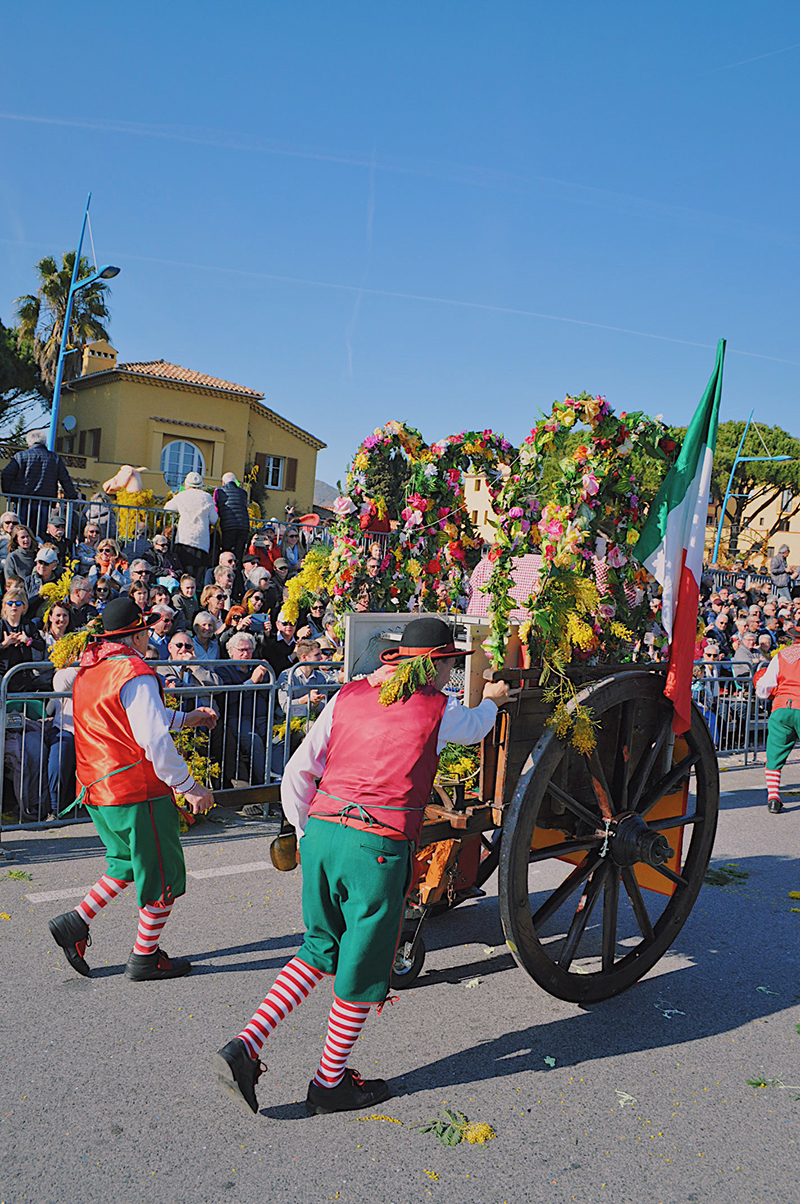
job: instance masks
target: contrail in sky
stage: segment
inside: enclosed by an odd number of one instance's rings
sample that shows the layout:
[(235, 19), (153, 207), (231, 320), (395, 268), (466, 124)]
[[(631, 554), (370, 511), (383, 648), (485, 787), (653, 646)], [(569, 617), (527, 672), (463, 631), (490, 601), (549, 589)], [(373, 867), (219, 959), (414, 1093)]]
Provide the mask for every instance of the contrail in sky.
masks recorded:
[(571, 201), (628, 214), (666, 218), (691, 223), (711, 223), (716, 235), (725, 232), (735, 236), (752, 235), (777, 245), (797, 247), (794, 237), (743, 220), (642, 197), (542, 175), (527, 177), (480, 166), (439, 161), (387, 158), (377, 159), (373, 150), (372, 155), (330, 152), (316, 148), (295, 147), (275, 141), (237, 133), (103, 119), (81, 120), (0, 112), (0, 120), (4, 121), (126, 135), (318, 162), (396, 174), (410, 175), (481, 188), (520, 192), (544, 186), (562, 193)]
[[(364, 270), (362, 277), (362, 286), (366, 284), (371, 264), (375, 207), (375, 172), (376, 164), (374, 147), (370, 166), (367, 205), (366, 236), (366, 258)], [(352, 342), (355, 331), (363, 293), (363, 288), (357, 292), (350, 321), (345, 331), (345, 339), (347, 358), (347, 375), (352, 378), (353, 370), (353, 349)]]
[(714, 73), (731, 69), (786, 53), (793, 50), (800, 48), (800, 43), (796, 43), (789, 46), (770, 52), (711, 69), (705, 72), (702, 72), (698, 78)]
[[(625, 328), (572, 317), (472, 301), (390, 290), (304, 278), (297, 278), (242, 269), (168, 260), (160, 258), (125, 254), (117, 251), (117, 257), (181, 268), (225, 273), (281, 283), (402, 300), (419, 302), (563, 323), (699, 348), (714, 348), (716, 343), (707, 344), (666, 335)], [(729, 347), (729, 353), (800, 367), (800, 362)]]
[[(447, 306), (569, 324), (676, 344), (707, 349), (716, 347), (716, 343), (705, 343), (572, 317), (480, 302), (367, 287), (363, 284), (356, 285), (258, 272), (252, 270), (132, 254), (117, 249), (114, 258), (162, 265), (176, 268), (219, 273), (306, 287)], [(735, 348), (728, 345), (728, 353), (793, 366), (800, 367), (800, 362)], [(0, 238), (0, 244), (16, 246), (46, 247), (42, 242), (22, 242), (16, 239)]]

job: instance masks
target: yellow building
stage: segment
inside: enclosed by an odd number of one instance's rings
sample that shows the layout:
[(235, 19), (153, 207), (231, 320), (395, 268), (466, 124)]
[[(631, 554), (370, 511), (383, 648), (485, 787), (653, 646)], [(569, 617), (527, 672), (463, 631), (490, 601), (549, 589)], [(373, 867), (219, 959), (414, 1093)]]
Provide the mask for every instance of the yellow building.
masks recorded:
[[(763, 506), (763, 499), (756, 499), (745, 506), (738, 538), (738, 552), (736, 558), (744, 560), (753, 568), (769, 560), (784, 543), (789, 547), (788, 563), (792, 566), (800, 565), (800, 499), (789, 489), (781, 490), (768, 505)], [(709, 506), (706, 533), (707, 557), (710, 561), (721, 512), (721, 504), (715, 503)], [(730, 537), (730, 521), (734, 506), (730, 502), (728, 515), (723, 523), (719, 557), (721, 562), (727, 562)]]
[(473, 524), (477, 531), (485, 542), (491, 544), (495, 542), (496, 532), (490, 521), (494, 517), (486, 478), (480, 474), (465, 473), (463, 479), (465, 495), (465, 504)]
[(256, 483), (264, 488), (268, 514), (282, 517), (285, 505), (294, 504), (297, 514), (312, 510), (317, 453), (326, 444), (265, 406), (260, 392), (160, 360), (118, 364), (116, 350), (103, 340), (83, 349), (82, 375), (63, 390), (57, 445), (77, 486), (95, 487), (118, 472), (120, 465), (145, 466), (142, 483), (159, 497), (179, 487), (188, 471), (200, 471), (208, 488), (218, 485), (224, 472), (233, 471), (241, 482), (256, 467)]

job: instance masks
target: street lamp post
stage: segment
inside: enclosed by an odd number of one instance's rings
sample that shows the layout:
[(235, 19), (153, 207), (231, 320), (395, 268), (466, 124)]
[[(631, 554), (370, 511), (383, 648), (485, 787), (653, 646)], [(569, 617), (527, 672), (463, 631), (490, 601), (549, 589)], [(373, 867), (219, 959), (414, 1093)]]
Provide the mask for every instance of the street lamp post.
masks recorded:
[(90, 191), (88, 196), (79, 240), (74, 262), (70, 288), (68, 293), (56, 372), (51, 413), (51, 418), (47, 445), (49, 450), (55, 450), (60, 404), (60, 399), (71, 317), (75, 293), (101, 279), (110, 279), (119, 274), (120, 268), (109, 265), (81, 280), (77, 279), (84, 236), (88, 219), (89, 208), (92, 195)]
[[(790, 455), (766, 456), (742, 456), (741, 452), (754, 415), (754, 409), (750, 414), (744, 429), (734, 460), (729, 477), (726, 491), (723, 501), (712, 557), (712, 564), (716, 564), (721, 540), (723, 526), (727, 513), (727, 506), (731, 496), (736, 469), (740, 463), (753, 462), (777, 462), (788, 461), (792, 459)], [(744, 496), (736, 493), (735, 497)]]

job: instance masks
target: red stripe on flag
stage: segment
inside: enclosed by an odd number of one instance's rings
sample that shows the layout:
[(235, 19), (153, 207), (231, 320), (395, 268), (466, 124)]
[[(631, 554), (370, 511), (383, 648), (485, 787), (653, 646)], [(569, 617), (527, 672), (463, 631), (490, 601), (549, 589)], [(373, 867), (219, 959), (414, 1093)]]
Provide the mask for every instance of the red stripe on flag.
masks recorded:
[(680, 735), (691, 727), (691, 687), (696, 640), (699, 604), (699, 583), (685, 564), (686, 550), (683, 551), (677, 603), (673, 624), (673, 634), (667, 678), (664, 693), (674, 704), (673, 729), (675, 734)]

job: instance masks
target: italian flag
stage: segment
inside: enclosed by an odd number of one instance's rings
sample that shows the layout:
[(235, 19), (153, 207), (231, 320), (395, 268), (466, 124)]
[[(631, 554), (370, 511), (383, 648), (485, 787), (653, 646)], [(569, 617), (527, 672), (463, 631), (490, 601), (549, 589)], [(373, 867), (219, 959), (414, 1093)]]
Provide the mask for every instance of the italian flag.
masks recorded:
[(703, 563), (707, 512), (721, 396), (725, 340), (720, 338), (717, 347), (716, 364), (701, 401), (691, 421), (676, 463), (669, 472), (651, 507), (635, 549), (635, 556), (662, 586), (662, 622), (670, 643), (670, 656), (665, 693), (674, 703), (673, 729), (676, 735), (689, 730), (691, 719), (691, 682), (697, 631), (700, 583)]

